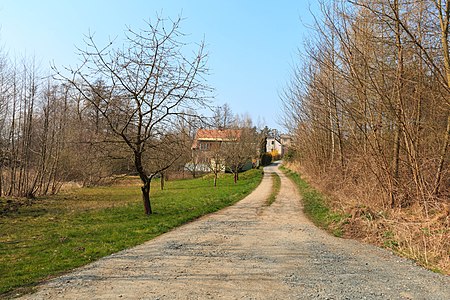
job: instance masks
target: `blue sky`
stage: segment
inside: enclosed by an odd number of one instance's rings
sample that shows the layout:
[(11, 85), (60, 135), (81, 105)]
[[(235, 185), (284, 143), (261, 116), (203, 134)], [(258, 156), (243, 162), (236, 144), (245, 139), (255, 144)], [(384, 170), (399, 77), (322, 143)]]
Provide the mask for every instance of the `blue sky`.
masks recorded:
[(126, 1), (110, 0), (43, 0), (39, 1), (11, 0), (0, 0), (0, 43), (10, 56), (23, 57), (35, 57), (43, 70), (48, 69), (52, 60), (56, 66), (67, 65), (75, 65), (77, 61), (75, 46), (83, 46), (83, 37), (90, 29), (99, 40), (122, 35), (126, 26), (137, 29), (145, 27), (145, 20), (153, 19), (157, 13), (165, 17), (175, 18), (181, 14), (185, 19), (181, 25), (181, 31), (189, 35), (187, 41), (198, 42), (205, 39), (209, 55), (208, 64), (211, 71), (208, 82), (215, 90), (214, 102), (218, 105), (228, 103), (234, 113), (250, 114), (255, 124), (261, 123), (272, 128), (283, 129), (278, 123), (281, 113), (279, 95), (289, 78), (293, 66), (297, 61), (298, 49), (302, 47), (302, 41), (308, 34), (306, 25), (312, 23), (311, 6), (310, 1), (292, 0), (265, 1), (223, 0), (219, 1), (209, 0), (130, 0)]

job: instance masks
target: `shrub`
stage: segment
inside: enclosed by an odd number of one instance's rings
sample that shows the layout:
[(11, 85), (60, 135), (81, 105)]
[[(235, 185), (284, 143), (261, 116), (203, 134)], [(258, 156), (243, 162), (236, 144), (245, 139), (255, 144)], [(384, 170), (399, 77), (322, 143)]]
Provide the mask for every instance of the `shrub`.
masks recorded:
[(266, 166), (270, 164), (272, 161), (272, 157), (271, 153), (264, 153), (261, 157), (261, 164), (262, 166)]

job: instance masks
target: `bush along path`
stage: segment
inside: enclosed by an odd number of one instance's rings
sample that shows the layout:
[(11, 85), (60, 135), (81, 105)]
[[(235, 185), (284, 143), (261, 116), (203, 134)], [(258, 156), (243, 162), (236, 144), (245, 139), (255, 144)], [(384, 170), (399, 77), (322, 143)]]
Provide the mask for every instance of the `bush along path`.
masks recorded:
[[(278, 170), (276, 165), (266, 167), (262, 183), (254, 192), (235, 205), (176, 229), (142, 245), (115, 254), (42, 285), (37, 292), (22, 299), (189, 299), (412, 299), (447, 299), (450, 294), (450, 277), (433, 273), (415, 265), (410, 261), (396, 256), (385, 250), (353, 241), (336, 238), (317, 228), (305, 217), (296, 186)], [(272, 205), (267, 206), (267, 200), (272, 190), (272, 175), (274, 171), (281, 177), (281, 190)]]

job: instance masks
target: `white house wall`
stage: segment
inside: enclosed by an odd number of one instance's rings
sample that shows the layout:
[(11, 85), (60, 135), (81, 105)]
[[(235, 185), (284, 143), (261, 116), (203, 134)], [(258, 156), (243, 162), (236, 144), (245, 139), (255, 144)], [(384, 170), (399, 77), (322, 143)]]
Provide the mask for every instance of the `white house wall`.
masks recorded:
[(271, 138), (267, 138), (266, 148), (267, 152), (277, 151), (280, 154), (282, 154), (282, 146), (280, 142), (275, 139)]

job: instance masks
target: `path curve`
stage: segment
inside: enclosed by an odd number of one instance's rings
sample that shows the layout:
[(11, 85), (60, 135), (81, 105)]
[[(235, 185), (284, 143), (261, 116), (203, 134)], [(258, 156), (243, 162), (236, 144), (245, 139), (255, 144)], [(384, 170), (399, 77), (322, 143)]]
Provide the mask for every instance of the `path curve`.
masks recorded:
[[(331, 299), (450, 299), (450, 277), (433, 273), (415, 265), (411, 261), (397, 257), (388, 251), (354, 241), (335, 238), (318, 229), (308, 221), (302, 212), (301, 202), (295, 185), (279, 171), (277, 164), (265, 168), (265, 175), (262, 182), (254, 192), (235, 205), (178, 228), (141, 245), (112, 255), (43, 284), (35, 294), (27, 295), (20, 299)], [(271, 190), (273, 171), (281, 176), (281, 189), (276, 201), (269, 207), (263, 205)]]

